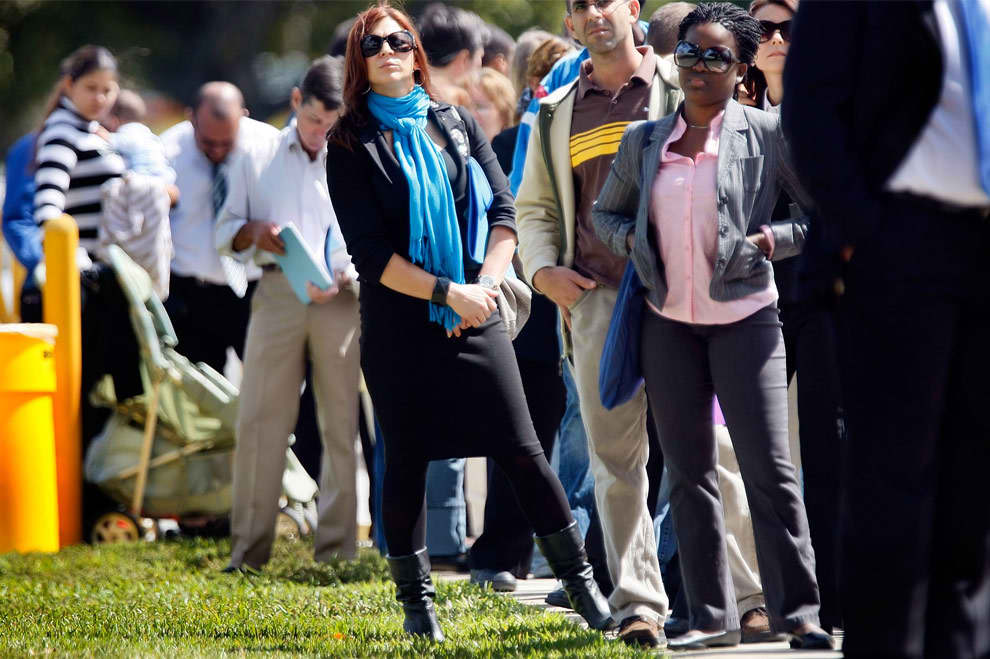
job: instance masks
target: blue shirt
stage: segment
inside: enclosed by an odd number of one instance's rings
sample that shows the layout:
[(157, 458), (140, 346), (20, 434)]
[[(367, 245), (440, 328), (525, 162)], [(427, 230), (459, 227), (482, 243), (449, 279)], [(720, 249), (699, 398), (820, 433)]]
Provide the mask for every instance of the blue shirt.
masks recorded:
[(25, 267), (30, 275), (39, 262), (43, 260), (42, 237), (42, 228), (34, 221), (34, 197), (35, 189), (34, 176), (31, 166), (34, 156), (34, 142), (36, 134), (30, 133), (20, 138), (11, 148), (6, 159), (6, 181), (5, 194), (2, 212), (2, 232), (5, 240), (18, 261)]
[[(509, 179), (511, 192), (515, 197), (521, 184), (530, 134), (539, 109), (540, 98), (533, 98), (520, 120), (513, 157), (512, 168)], [(574, 81), (578, 77), (582, 63), (590, 57), (589, 51), (585, 48), (561, 57), (540, 83), (548, 94)]]

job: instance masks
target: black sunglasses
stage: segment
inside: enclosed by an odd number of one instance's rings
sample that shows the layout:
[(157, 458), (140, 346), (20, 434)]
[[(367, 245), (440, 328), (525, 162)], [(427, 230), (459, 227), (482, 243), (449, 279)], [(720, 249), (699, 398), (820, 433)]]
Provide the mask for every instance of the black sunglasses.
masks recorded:
[(405, 53), (414, 50), (415, 46), (415, 39), (409, 31), (405, 30), (401, 30), (388, 35), (384, 37), (376, 35), (370, 34), (363, 37), (360, 42), (360, 46), (362, 54), (365, 58), (370, 58), (378, 54), (382, 49), (384, 43), (387, 42), (392, 51), (399, 53)]
[(762, 30), (761, 42), (766, 42), (773, 38), (774, 33), (779, 31), (783, 40), (790, 42), (791, 38), (791, 29), (792, 21), (789, 20), (778, 23), (761, 19), (760, 23)]
[(703, 50), (696, 44), (682, 40), (677, 43), (674, 53), (674, 63), (681, 68), (692, 68), (701, 60), (705, 69), (714, 73), (726, 73), (733, 63), (740, 62), (728, 47), (722, 46), (715, 46)]

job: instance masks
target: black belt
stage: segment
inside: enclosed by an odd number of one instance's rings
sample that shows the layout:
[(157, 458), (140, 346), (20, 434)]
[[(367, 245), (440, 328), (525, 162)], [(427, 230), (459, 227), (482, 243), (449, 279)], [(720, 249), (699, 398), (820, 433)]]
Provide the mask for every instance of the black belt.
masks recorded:
[(906, 193), (892, 193), (893, 198), (912, 207), (920, 207), (936, 213), (957, 217), (961, 219), (976, 219), (985, 220), (990, 219), (990, 207), (963, 206), (930, 197)]
[(276, 263), (269, 263), (261, 266), (262, 272), (281, 272), (281, 266)]

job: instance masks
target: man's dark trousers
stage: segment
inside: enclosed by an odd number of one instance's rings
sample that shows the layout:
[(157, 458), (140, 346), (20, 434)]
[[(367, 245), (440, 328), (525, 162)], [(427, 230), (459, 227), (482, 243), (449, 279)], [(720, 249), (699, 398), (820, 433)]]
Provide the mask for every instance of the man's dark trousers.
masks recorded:
[(846, 293), (841, 300), (841, 362), (849, 435), (843, 497), (841, 590), (846, 635), (843, 649), (846, 657), (984, 657), (990, 655), (990, 507), (986, 493), (990, 472), (990, 243), (990, 222), (978, 211), (959, 213), (920, 198), (887, 196), (877, 230), (859, 242), (845, 272)]
[(798, 374), (797, 396), (804, 499), (816, 562), (816, 572), (821, 603), (820, 622), (826, 630), (842, 626), (838, 589), (839, 472), (843, 436), (840, 379), (837, 361), (837, 341), (834, 305), (816, 296), (780, 303), (780, 317), (786, 352), (788, 384)]
[(208, 283), (192, 277), (179, 276), (173, 273), (170, 278), (170, 290), (165, 305), (179, 340), (176, 351), (195, 363), (204, 362), (219, 372), (223, 373), (228, 347), (233, 347), (239, 358), (243, 358), (243, 354), (252, 295), (257, 282), (249, 282), (245, 297), (239, 298), (228, 286)]

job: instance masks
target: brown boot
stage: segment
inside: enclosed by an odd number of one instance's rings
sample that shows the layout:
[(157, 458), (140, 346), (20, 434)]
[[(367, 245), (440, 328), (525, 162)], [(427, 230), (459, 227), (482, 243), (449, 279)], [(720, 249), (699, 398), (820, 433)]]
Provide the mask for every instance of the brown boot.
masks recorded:
[(642, 616), (632, 616), (622, 620), (617, 637), (628, 645), (636, 647), (665, 648), (667, 644), (667, 640), (663, 630), (657, 621), (648, 619)]
[(771, 629), (768, 613), (765, 607), (760, 606), (748, 611), (741, 617), (740, 622), (742, 637), (742, 643), (757, 643), (781, 641), (786, 639), (787, 634), (776, 634)]

